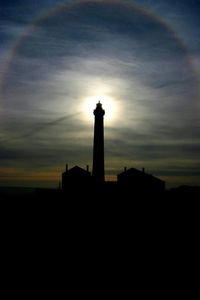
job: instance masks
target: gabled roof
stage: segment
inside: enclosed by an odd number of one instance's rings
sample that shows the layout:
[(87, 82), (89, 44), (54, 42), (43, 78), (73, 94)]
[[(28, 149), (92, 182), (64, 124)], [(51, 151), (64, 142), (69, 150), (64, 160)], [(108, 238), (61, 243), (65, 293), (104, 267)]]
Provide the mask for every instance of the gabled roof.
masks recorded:
[(124, 177), (129, 176), (127, 177), (131, 176), (129, 177), (134, 176), (139, 176), (141, 179), (141, 177), (146, 178), (148, 178), (149, 181), (151, 179), (159, 181), (164, 182), (164, 181), (150, 174), (148, 174), (144, 172), (134, 168), (131, 168), (117, 175), (120, 176), (126, 176)]
[(74, 167), (68, 170), (67, 173), (70, 174), (74, 175), (73, 174), (75, 175), (78, 174), (82, 174), (87, 175), (85, 174), (90, 174), (90, 172), (84, 169), (79, 167), (80, 166), (74, 166)]
[(122, 172), (123, 173), (118, 174), (119, 176), (122, 175), (126, 175), (124, 174), (129, 175), (141, 175), (146, 173), (143, 173), (143, 172), (139, 170), (134, 168), (131, 168), (127, 170)]

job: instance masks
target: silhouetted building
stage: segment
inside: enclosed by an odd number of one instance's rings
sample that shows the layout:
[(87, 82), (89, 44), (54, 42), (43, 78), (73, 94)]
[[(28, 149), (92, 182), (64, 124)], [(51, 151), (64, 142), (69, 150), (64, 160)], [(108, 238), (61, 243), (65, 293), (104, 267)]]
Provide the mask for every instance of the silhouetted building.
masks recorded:
[(153, 176), (150, 174), (145, 173), (145, 172), (144, 168), (142, 171), (132, 168), (128, 169), (128, 171), (125, 167), (124, 171), (117, 176), (118, 179), (118, 183), (120, 187), (130, 192), (130, 190), (144, 193), (151, 192), (164, 192), (165, 190), (165, 182), (162, 180)]
[(87, 166), (86, 170), (83, 169), (77, 166), (74, 167), (68, 170), (68, 165), (66, 165), (66, 169), (64, 173), (62, 175), (62, 188), (65, 192), (73, 187), (75, 187), (80, 188), (78, 187), (87, 188), (91, 183), (91, 174), (89, 171), (89, 167)]
[(104, 118), (105, 112), (102, 108), (102, 104), (100, 102), (96, 105), (96, 109), (94, 111), (95, 120), (94, 129), (94, 135), (93, 154), (93, 169), (92, 174), (95, 181), (96, 182), (104, 182)]

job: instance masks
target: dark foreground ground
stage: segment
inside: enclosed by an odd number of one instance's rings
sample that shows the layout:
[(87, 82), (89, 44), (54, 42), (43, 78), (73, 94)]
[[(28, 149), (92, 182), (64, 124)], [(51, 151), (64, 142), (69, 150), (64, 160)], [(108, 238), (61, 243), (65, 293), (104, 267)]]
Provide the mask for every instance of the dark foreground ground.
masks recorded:
[(101, 216), (109, 215), (114, 218), (118, 216), (122, 219), (129, 216), (137, 218), (140, 213), (146, 215), (148, 219), (152, 215), (160, 215), (173, 213), (179, 215), (184, 213), (188, 215), (190, 209), (195, 211), (195, 213), (199, 213), (198, 204), (200, 200), (200, 187), (191, 187), (185, 186), (165, 192), (145, 191), (137, 191), (122, 189), (120, 188), (116, 189), (109, 185), (105, 187), (94, 186), (89, 188), (72, 186), (66, 191), (55, 189), (43, 189), (21, 188), (0, 188), (0, 198), (1, 214), (5, 210), (14, 216), (20, 215), (24, 217), (27, 215), (43, 216), (49, 218), (58, 219), (73, 218), (73, 214), (81, 218), (95, 216)]
[[(164, 237), (169, 231), (171, 236), (166, 238), (173, 238), (175, 243), (181, 235), (184, 240), (184, 235), (191, 236), (200, 227), (200, 211), (199, 207), (200, 195), (200, 188), (195, 188), (183, 187), (181, 188), (161, 193), (140, 192), (130, 193), (120, 190), (113, 192), (113, 190), (82, 190), (78, 189), (65, 193), (60, 190), (38, 189), (27, 189), (23, 190), (17, 189), (1, 189), (0, 214), (0, 218), (2, 226), (2, 232), (5, 232), (6, 239), (10, 240), (17, 239), (13, 247), (31, 239), (43, 244), (47, 238), (48, 242), (54, 240), (52, 247), (57, 249), (57, 243), (62, 245), (67, 252), (65, 243), (73, 249), (72, 243), (83, 243), (82, 248), (89, 236), (87, 243), (93, 243), (98, 244), (98, 240), (104, 239), (109, 243), (113, 238), (123, 240), (140, 248), (139, 243), (144, 243), (148, 237), (150, 245), (152, 237), (156, 235), (157, 239), (155, 242), (159, 244), (160, 239), (165, 244)], [(23, 237), (23, 240), (18, 241), (19, 237)], [(124, 246), (122, 241), (120, 247)], [(150, 247), (148, 244), (143, 247)], [(145, 248), (140, 251), (146, 251)]]
[[(73, 293), (82, 288), (77, 282), (77, 275), (81, 282), (88, 281), (90, 291), (97, 281), (101, 285), (95, 289), (97, 294), (102, 288), (102, 281), (106, 282), (111, 288), (111, 280), (115, 282), (114, 290), (119, 291), (115, 284), (121, 286), (123, 280), (133, 288), (139, 287), (140, 294), (145, 291), (151, 293), (152, 286), (160, 296), (159, 287), (164, 295), (170, 286), (176, 286), (179, 293), (182, 286), (178, 286), (177, 280), (191, 276), (190, 266), (196, 266), (199, 240), (199, 200), (199, 189), (183, 187), (179, 189), (159, 194), (140, 192), (129, 193), (123, 190), (113, 192), (112, 188), (107, 190), (97, 189), (84, 190), (71, 187), (71, 191), (64, 193), (60, 190), (28, 189), (23, 190), (17, 189), (1, 189), (0, 213), (1, 229), (1, 252), (2, 260), (6, 265), (4, 276), (12, 274), (15, 278), (19, 278), (19, 273), (23, 272), (26, 281), (21, 282), (24, 289), (24, 282), (30, 282), (30, 274), (36, 274), (34, 280), (39, 280), (43, 286), (46, 277), (57, 278), (66, 286), (66, 282), (75, 282)], [(126, 287), (121, 289), (124, 298)], [(99, 274), (101, 280), (97, 279)]]
[(169, 190), (164, 191), (156, 191), (136, 190), (129, 188), (130, 189), (116, 187), (111, 185), (101, 186), (86, 187), (82, 186), (71, 186), (68, 190), (64, 191), (60, 189), (31, 188), (15, 187), (0, 187), (0, 200), (27, 201), (50, 201), (56, 202), (59, 201), (65, 201), (69, 202), (74, 201), (82, 201), (86, 202), (88, 200), (94, 201), (97, 200), (105, 201), (108, 203), (118, 202), (137, 201), (140, 199), (147, 200), (175, 200), (175, 199), (179, 200), (183, 199), (191, 200), (200, 199), (200, 187), (183, 186)]

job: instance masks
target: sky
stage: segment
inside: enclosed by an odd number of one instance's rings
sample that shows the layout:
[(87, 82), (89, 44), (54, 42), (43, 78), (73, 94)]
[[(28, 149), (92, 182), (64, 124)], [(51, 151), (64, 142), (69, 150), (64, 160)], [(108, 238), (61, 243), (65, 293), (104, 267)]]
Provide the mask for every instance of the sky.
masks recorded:
[(145, 168), (146, 172), (165, 180), (168, 188), (185, 184), (192, 185), (200, 185), (200, 11), (200, 0), (131, 0), (127, 1), (111, 0), (70, 1), (54, 0), (17, 0), (0, 0), (0, 186), (38, 186), (57, 187), (66, 163), (71, 167), (78, 165), (84, 168), (88, 165), (92, 168), (93, 127), (94, 123), (93, 111), (97, 102), (101, 101), (105, 110), (105, 170), (107, 180), (114, 180), (116, 175), (123, 171), (124, 167)]

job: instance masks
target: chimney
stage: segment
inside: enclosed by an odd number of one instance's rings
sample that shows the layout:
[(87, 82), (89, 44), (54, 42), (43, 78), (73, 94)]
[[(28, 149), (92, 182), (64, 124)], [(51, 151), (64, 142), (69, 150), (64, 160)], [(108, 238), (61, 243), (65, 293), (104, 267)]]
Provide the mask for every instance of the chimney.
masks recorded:
[(87, 172), (89, 172), (89, 165), (87, 165), (86, 168)]
[(128, 171), (127, 170), (127, 167), (124, 167), (124, 172)]
[(66, 164), (66, 172), (68, 172), (68, 164)]

